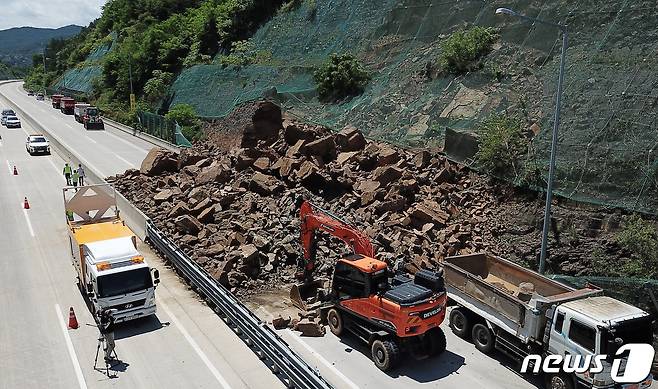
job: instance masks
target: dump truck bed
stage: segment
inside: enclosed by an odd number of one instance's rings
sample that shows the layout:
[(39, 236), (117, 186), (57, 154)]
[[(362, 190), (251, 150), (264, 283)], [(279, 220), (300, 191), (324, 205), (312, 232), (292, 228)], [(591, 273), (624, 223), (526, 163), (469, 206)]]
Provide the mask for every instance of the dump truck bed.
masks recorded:
[[(444, 260), (445, 277), (448, 294), (451, 299), (481, 316), (505, 331), (527, 342), (533, 340), (541, 343), (546, 320), (545, 313), (552, 305), (602, 293), (597, 289), (586, 289), (576, 290), (504, 259), (483, 253), (449, 257)], [(523, 291), (520, 287), (521, 283), (528, 283)]]

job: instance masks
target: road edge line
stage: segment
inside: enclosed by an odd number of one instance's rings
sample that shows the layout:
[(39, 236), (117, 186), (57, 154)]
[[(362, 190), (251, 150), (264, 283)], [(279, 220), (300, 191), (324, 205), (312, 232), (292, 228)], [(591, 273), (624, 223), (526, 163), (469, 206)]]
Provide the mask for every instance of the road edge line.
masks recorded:
[(83, 374), (74, 348), (65, 322), (64, 323), (63, 314), (59, 305), (56, 302), (55, 307), (56, 313), (64, 336), (68, 352), (73, 365), (78, 382), (81, 389), (87, 389), (87, 385)]

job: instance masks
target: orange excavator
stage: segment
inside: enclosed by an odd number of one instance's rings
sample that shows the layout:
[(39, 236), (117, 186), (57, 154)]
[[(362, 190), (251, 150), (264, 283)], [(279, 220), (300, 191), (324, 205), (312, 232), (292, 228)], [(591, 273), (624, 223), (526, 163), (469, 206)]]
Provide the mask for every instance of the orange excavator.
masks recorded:
[[(399, 361), (401, 353), (407, 351), (418, 357), (436, 356), (446, 350), (446, 338), (440, 326), (445, 317), (446, 297), (442, 271), (436, 272), (422, 270), (416, 273), (413, 279), (403, 274), (394, 275), (385, 262), (374, 258), (374, 249), (368, 237), (353, 226), (329, 212), (313, 205), (307, 201), (303, 201), (300, 206), (301, 228), (301, 239), (304, 253), (299, 275), (305, 282), (305, 286), (317, 284), (313, 279), (316, 253), (316, 231), (323, 231), (344, 241), (354, 253), (337, 261), (334, 268), (330, 289), (324, 293), (317, 293), (322, 302), (320, 309), (321, 316), (326, 319), (333, 334), (340, 337), (347, 330), (369, 345), (374, 363), (379, 369), (386, 371), (394, 368)], [(304, 305), (302, 289), (294, 285), (290, 297), (299, 307)]]

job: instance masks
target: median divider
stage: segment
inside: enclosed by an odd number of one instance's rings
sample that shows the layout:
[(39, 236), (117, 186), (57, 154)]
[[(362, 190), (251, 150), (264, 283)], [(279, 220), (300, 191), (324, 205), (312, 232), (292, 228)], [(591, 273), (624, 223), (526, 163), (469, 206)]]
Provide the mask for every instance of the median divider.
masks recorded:
[[(158, 229), (149, 218), (120, 193), (115, 192), (118, 208), (124, 221), (142, 240), (150, 242), (173, 266), (184, 279), (195, 288), (200, 295), (210, 302), (215, 311), (273, 372), (279, 374), (281, 379), (289, 388), (310, 389), (329, 389), (334, 388), (320, 374), (291, 349), (285, 341), (235, 297), (231, 292), (214, 279)], [(0, 92), (1, 96), (35, 128), (40, 129), (50, 140), (51, 150), (55, 150), (63, 158), (76, 165), (80, 163), (86, 166), (87, 182), (99, 184), (106, 182), (103, 176), (74, 152), (67, 147), (34, 118), (14, 104)]]

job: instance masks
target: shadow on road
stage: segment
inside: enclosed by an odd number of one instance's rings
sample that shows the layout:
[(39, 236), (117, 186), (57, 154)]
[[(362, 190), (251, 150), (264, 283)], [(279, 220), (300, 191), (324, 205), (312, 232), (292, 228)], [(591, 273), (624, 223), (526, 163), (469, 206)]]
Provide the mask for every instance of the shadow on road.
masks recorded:
[(128, 338), (139, 335), (155, 331), (170, 324), (169, 322), (161, 322), (155, 314), (144, 318), (122, 323), (118, 324), (115, 329), (115, 339), (118, 340)]

